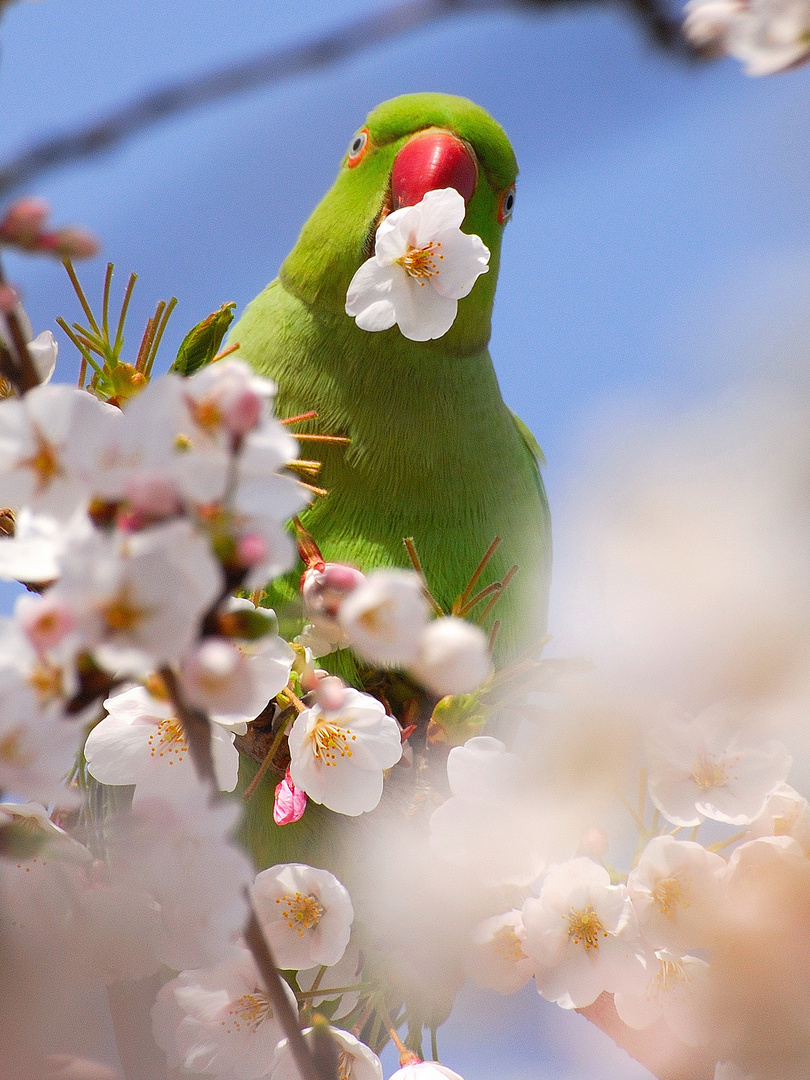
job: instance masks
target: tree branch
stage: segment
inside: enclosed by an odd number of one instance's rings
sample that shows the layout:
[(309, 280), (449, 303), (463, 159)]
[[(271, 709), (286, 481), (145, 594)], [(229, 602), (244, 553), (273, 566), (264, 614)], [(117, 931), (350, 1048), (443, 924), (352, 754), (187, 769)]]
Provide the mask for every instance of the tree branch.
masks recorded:
[[(0, 166), (0, 198), (28, 184), (37, 177), (70, 163), (95, 157), (160, 122), (262, 86), (332, 65), (353, 55), (452, 15), (508, 8), (527, 10), (553, 6), (560, 0), (407, 0), (351, 21), (310, 40), (274, 48), (249, 58), (159, 87), (116, 108), (100, 118), (67, 131), (41, 139)], [(668, 16), (661, 5), (664, 0), (624, 0), (628, 8), (640, 16), (654, 39), (660, 44), (694, 55), (679, 34), (679, 24)]]

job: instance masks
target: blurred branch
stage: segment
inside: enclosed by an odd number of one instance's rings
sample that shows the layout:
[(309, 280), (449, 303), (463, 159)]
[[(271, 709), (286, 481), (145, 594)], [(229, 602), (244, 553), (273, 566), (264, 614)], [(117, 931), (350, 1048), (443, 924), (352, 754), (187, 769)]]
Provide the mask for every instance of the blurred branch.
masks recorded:
[[(159, 87), (115, 109), (100, 118), (59, 134), (45, 137), (0, 166), (0, 196), (5, 196), (41, 175), (66, 164), (103, 153), (141, 131), (170, 118), (259, 87), (334, 64), (381, 43), (457, 14), (472, 14), (495, 9), (535, 10), (556, 5), (562, 0), (407, 0), (351, 21), (310, 40), (277, 47), (250, 58)], [(654, 40), (666, 47), (688, 52), (676, 23), (660, 5), (664, 0), (623, 0), (627, 7), (642, 19)]]

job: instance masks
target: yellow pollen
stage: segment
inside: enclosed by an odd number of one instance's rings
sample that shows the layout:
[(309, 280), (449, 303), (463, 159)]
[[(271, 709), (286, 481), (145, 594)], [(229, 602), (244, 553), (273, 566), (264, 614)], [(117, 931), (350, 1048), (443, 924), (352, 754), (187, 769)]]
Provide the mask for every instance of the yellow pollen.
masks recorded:
[(303, 937), (306, 930), (314, 929), (320, 921), (324, 913), (324, 909), (316, 897), (309, 894), (304, 895), (297, 891), (294, 896), (283, 896), (276, 899), (276, 903), (282, 905), (281, 913), (289, 928), (296, 930), (299, 936)]
[(504, 925), (493, 935), (492, 944), (496, 954), (504, 960), (516, 963), (526, 958), (521, 942), (512, 926)]
[(443, 255), (438, 253), (441, 243), (432, 241), (427, 246), (418, 249), (410, 247), (405, 255), (396, 260), (397, 264), (402, 266), (408, 275), (416, 279), (422, 287), (429, 279), (439, 274), (438, 260), (443, 259)]
[(187, 434), (179, 433), (174, 437), (174, 448), (179, 451), (187, 451), (191, 449), (193, 445), (191, 438)]
[(29, 467), (37, 476), (37, 493), (43, 492), (55, 478), (63, 473), (55, 448), (42, 434), (36, 426), (32, 425), (35, 442), (35, 452), (31, 457), (20, 461), (21, 466)]
[(683, 985), (687, 983), (688, 979), (684, 970), (682, 963), (674, 960), (660, 960), (660, 967), (652, 981), (650, 989), (650, 997), (657, 997), (666, 992), (671, 992), (678, 984)]
[(336, 766), (338, 757), (343, 758), (348, 758), (352, 757), (352, 751), (349, 747), (351, 741), (355, 741), (356, 737), (349, 728), (341, 727), (336, 721), (321, 717), (317, 721), (308, 737), (311, 743), (313, 755), (326, 766)]
[(182, 761), (188, 750), (184, 732), (181, 723), (174, 717), (170, 717), (159, 722), (155, 730), (150, 734), (148, 741), (151, 756), (160, 758), (169, 757), (169, 764)]
[(217, 403), (214, 398), (197, 400), (186, 395), (185, 402), (196, 424), (204, 430), (209, 432), (214, 431), (222, 425), (222, 414)]
[(711, 754), (702, 752), (692, 764), (692, 771), (691, 778), (701, 791), (706, 791), (716, 788), (725, 786), (729, 777), (728, 769)]
[(607, 937), (607, 933), (604, 929), (596, 913), (590, 904), (583, 909), (576, 911), (571, 907), (568, 917), (568, 937), (576, 945), (583, 943), (586, 950), (593, 948), (598, 950), (598, 939), (600, 932), (603, 937)]
[(128, 588), (125, 584), (118, 595), (99, 607), (99, 613), (105, 622), (108, 629), (114, 633), (132, 631), (149, 614), (148, 609), (136, 606), (130, 597)]
[(685, 908), (691, 906), (691, 895), (688, 885), (681, 879), (677, 877), (659, 879), (652, 890), (652, 896), (657, 906), (659, 913), (673, 920), (678, 908)]
[(0, 761), (17, 768), (29, 768), (36, 761), (35, 756), (26, 750), (24, 725), (20, 725), (0, 738)]
[(338, 1060), (337, 1064), (338, 1072), (338, 1080), (352, 1080), (354, 1074), (353, 1069), (353, 1058), (345, 1049), (341, 1049), (338, 1054)]
[(28, 681), (41, 704), (47, 703), (55, 698), (60, 697), (63, 691), (63, 674), (61, 668), (44, 661), (37, 661), (34, 666), (29, 676)]
[(231, 1003), (228, 1012), (229, 1019), (221, 1022), (228, 1034), (237, 1033), (244, 1031), (255, 1033), (266, 1019), (272, 1018), (273, 1014), (271, 1003), (262, 991), (257, 988), (252, 992), (243, 995)]

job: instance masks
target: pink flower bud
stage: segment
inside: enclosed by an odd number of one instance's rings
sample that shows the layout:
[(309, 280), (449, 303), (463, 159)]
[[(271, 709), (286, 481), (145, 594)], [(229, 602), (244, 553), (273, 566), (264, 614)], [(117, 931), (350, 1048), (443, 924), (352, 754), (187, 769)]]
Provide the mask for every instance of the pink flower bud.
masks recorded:
[(344, 706), (346, 687), (340, 678), (335, 676), (327, 676), (320, 679), (316, 688), (316, 695), (318, 702), (325, 711), (335, 712), (339, 710)]
[(244, 567), (254, 567), (266, 559), (268, 552), (268, 545), (264, 537), (257, 533), (246, 533), (237, 541), (237, 555), (240, 565)]
[(597, 859), (605, 855), (609, 847), (609, 841), (606, 832), (599, 828), (590, 828), (581, 837), (578, 847), (578, 853), (584, 855)]
[(307, 803), (307, 797), (305, 792), (297, 788), (292, 780), (288, 766), (284, 779), (276, 786), (273, 814), (274, 821), (278, 825), (286, 825), (299, 820), (304, 814)]
[(222, 403), (222, 415), (225, 425), (232, 434), (237, 436), (246, 434), (257, 426), (262, 416), (263, 399), (253, 391), (248, 389), (243, 389), (237, 393), (228, 396)]
[(27, 247), (32, 243), (35, 243), (50, 212), (49, 204), (43, 200), (31, 197), (25, 197), (10, 205), (0, 221), (0, 239)]
[(307, 570), (302, 579), (302, 594), (305, 610), (308, 616), (317, 627), (325, 629), (336, 628), (336, 617), (344, 598), (367, 580), (362, 572), (346, 564), (326, 563), (323, 570), (319, 571), (314, 569)]
[(42, 233), (37, 246), (39, 250), (52, 252), (63, 258), (79, 259), (92, 257), (99, 253), (100, 247), (99, 241), (85, 230), (73, 227), (65, 227), (53, 233)]

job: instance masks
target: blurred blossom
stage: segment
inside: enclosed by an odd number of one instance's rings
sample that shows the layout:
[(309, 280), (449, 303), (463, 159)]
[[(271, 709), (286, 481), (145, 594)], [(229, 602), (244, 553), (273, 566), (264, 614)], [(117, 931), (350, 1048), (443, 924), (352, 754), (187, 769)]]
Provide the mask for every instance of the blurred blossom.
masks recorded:
[(807, 1037), (807, 1018), (810, 1012), (810, 863), (795, 839), (781, 835), (753, 840), (740, 846), (731, 857), (725, 882), (720, 935), (711, 956), (709, 1006), (706, 1018), (712, 1035), (712, 1049), (720, 1060), (733, 1062), (741, 1075), (757, 1080), (803, 1080), (810, 1072), (810, 1044)]
[(246, 731), (246, 723), (255, 719), (267, 705), (287, 684), (295, 654), (288, 644), (277, 635), (271, 633), (249, 642), (239, 642), (210, 637), (205, 638), (186, 655), (181, 664), (181, 678), (189, 699), (221, 723), (240, 733)]
[(638, 992), (617, 991), (614, 997), (616, 1011), (624, 1023), (633, 1028), (643, 1029), (663, 1018), (670, 1030), (687, 1045), (699, 1046), (706, 1042), (709, 1034), (706, 1023), (706, 1011), (708, 990), (709, 964), (694, 956), (674, 954), (660, 950), (646, 959), (647, 985)]
[(625, 886), (611, 885), (607, 870), (584, 857), (579, 857), (551, 869), (545, 879), (539, 897), (526, 899), (522, 913), (525, 935), (524, 950), (535, 964), (535, 980), (539, 993), (567, 1009), (581, 1008), (593, 1003), (603, 991), (632, 993), (641, 990), (646, 982), (636, 918)]
[(303, 864), (291, 863), (278, 865), (258, 873), (252, 891), (252, 897), (258, 920), (273, 952), (276, 963), (283, 969), (308, 969), (315, 965), (334, 965), (342, 958), (348, 944), (354, 912), (348, 891), (330, 872)]
[[(152, 1023), (155, 1040), (164, 1051), (169, 1067), (224, 1080), (252, 1080), (265, 1075), (278, 1043), (285, 1034), (274, 1011), (251, 953), (239, 946), (226, 959), (210, 967), (184, 971), (161, 988), (152, 1010)], [(297, 1009), (295, 998), (287, 983), (282, 983), (291, 1007)]]
[(222, 576), (205, 540), (186, 520), (177, 520), (127, 536), (93, 534), (63, 554), (61, 576), (51, 595), (72, 610), (87, 646), (95, 650), (99, 662), (113, 672), (124, 670), (138, 675), (163, 662), (180, 659), (197, 637), (202, 616), (218, 596), (222, 587)]
[(400, 726), (395, 719), (386, 714), (385, 707), (375, 698), (351, 688), (344, 688), (340, 702), (329, 702), (331, 707), (316, 705), (300, 713), (290, 729), (288, 740), (291, 757), (290, 772), (294, 784), (310, 798), (336, 812), (353, 816), (373, 810), (380, 801), (383, 789), (383, 771), (397, 764), (402, 754)]
[(534, 964), (524, 951), (522, 945), (525, 934), (520, 910), (514, 909), (479, 923), (473, 931), (471, 945), (465, 958), (465, 967), (468, 974), (478, 986), (494, 989), (502, 994), (514, 993), (527, 983), (534, 974)]
[(336, 647), (343, 647), (346, 643), (346, 636), (339, 622), (340, 608), (345, 598), (367, 580), (362, 572), (349, 565), (337, 563), (326, 563), (322, 570), (308, 568), (302, 578), (301, 589), (306, 617), (310, 620), (314, 630), (324, 642), (326, 652)]
[(500, 741), (488, 736), (479, 736), (450, 751), (447, 764), (448, 779), (452, 796), (434, 811), (430, 824), (431, 847), (435, 853), (474, 874), (485, 887), (506, 884), (529, 885), (542, 872), (555, 840), (549, 833), (550, 807), (525, 764)]
[(200, 967), (223, 960), (245, 924), (247, 913), (245, 890), (254, 877), (250, 861), (230, 838), (239, 816), (239, 807), (231, 802), (210, 805), (202, 785), (184, 792), (181, 802), (153, 794), (139, 801), (128, 815), (117, 817), (109, 828), (110, 882), (148, 894), (160, 905), (161, 933), (155, 948), (162, 962), (176, 970)]
[(340, 605), (338, 620), (352, 648), (364, 659), (372, 663), (402, 667), (410, 665), (416, 658), (422, 633), (427, 624), (429, 609), (421, 579), (414, 571), (382, 569), (371, 572), (365, 581), (349, 592)]
[(769, 798), (762, 813), (753, 821), (746, 835), (746, 840), (769, 836), (788, 836), (796, 840), (806, 855), (810, 856), (810, 807), (807, 800), (787, 784), (780, 784)]
[(807, 60), (810, 55), (810, 4), (805, 0), (689, 0), (685, 9), (684, 33), (695, 45), (710, 52), (730, 54), (743, 62), (745, 73), (754, 76), (769, 75), (795, 67)]
[[(176, 717), (173, 704), (168, 700), (157, 700), (144, 687), (136, 686), (103, 701), (107, 714), (91, 731), (85, 744), (84, 753), (90, 774), (103, 785), (136, 785), (136, 798), (152, 794), (178, 797), (185, 791), (200, 785), (181, 722)], [(237, 783), (239, 760), (233, 733), (213, 724), (211, 728), (211, 749), (217, 781), (222, 791), (232, 791)]]
[[(330, 1027), (330, 1033), (338, 1044), (338, 1068), (339, 1080), (383, 1080), (382, 1065), (377, 1055), (350, 1033), (339, 1028)], [(299, 1080), (300, 1073), (285, 1038), (278, 1046), (268, 1075), (268, 1080)], [(308, 1035), (312, 1029), (305, 1029), (304, 1034)]]
[(793, 761), (782, 743), (771, 741), (762, 745), (752, 744), (747, 733), (738, 731), (733, 713), (721, 706), (703, 712), (690, 722), (662, 722), (648, 733), (646, 748), (649, 770), (649, 791), (652, 801), (668, 821), (680, 826), (698, 826), (702, 816), (733, 824), (748, 824), (761, 813), (768, 797), (789, 773)]
[(34, 514), (29, 508), (24, 508), (15, 516), (15, 535), (11, 537), (0, 537), (0, 579), (37, 583), (51, 582), (59, 576), (61, 559), (64, 553), (74, 544), (92, 535), (93, 527), (83, 508), (77, 511), (68, 523), (61, 523), (47, 514)]
[(62, 385), (47, 385), (34, 388), (22, 398), (8, 398), (0, 401), (0, 474), (5, 505), (15, 508), (26, 506), (39, 513), (46, 513), (62, 521), (69, 519), (89, 498), (91, 491), (91, 470), (92, 448), (104, 436), (117, 411), (85, 391)]
[(653, 949), (669, 949), (679, 956), (692, 949), (711, 946), (715, 926), (719, 913), (720, 881), (726, 869), (725, 860), (696, 843), (677, 840), (670, 835), (654, 837), (646, 846), (628, 878), (627, 886), (638, 920), (641, 934)]
[(453, 617), (445, 617), (432, 621), (423, 631), (419, 640), (417, 655), (410, 665), (410, 672), (431, 691), (440, 696), (470, 693), (480, 688), (493, 672), (487, 636), (481, 628), (465, 620)]

